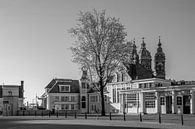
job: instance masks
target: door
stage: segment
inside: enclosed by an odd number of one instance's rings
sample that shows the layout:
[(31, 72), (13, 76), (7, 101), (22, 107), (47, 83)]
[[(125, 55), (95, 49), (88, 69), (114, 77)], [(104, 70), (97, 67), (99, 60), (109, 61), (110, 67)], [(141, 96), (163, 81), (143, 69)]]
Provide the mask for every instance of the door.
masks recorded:
[(171, 114), (172, 112), (172, 96), (166, 96), (166, 112), (167, 114)]
[(183, 113), (186, 114), (190, 114), (190, 96), (189, 95), (185, 95), (184, 97), (183, 95)]

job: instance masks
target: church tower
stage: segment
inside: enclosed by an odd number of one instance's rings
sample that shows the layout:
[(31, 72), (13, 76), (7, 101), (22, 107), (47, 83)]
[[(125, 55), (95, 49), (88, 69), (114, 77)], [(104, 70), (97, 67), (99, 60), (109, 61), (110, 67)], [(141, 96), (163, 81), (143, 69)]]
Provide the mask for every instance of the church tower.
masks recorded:
[(131, 59), (135, 65), (136, 64), (139, 63), (139, 57), (137, 53), (137, 49), (135, 48), (137, 48), (135, 44), (135, 40), (134, 38), (133, 45), (132, 55)]
[(151, 66), (151, 62), (152, 60), (150, 52), (146, 49), (146, 45), (144, 41), (144, 36), (142, 39), (141, 49), (139, 53), (140, 55), (140, 64), (146, 68), (147, 70), (151, 70), (152, 72)]
[(88, 103), (88, 95), (87, 95), (89, 88), (89, 80), (90, 82), (87, 72), (88, 70), (84, 65), (81, 70), (82, 70), (82, 76), (80, 80), (81, 85), (80, 86), (80, 98), (79, 96), (80, 100), (80, 106), (81, 112), (88, 112), (88, 105), (87, 107)]
[(160, 35), (159, 37), (159, 41), (158, 45), (157, 52), (155, 55), (155, 59), (154, 62), (155, 66), (156, 76), (158, 78), (165, 79), (165, 53), (163, 51), (161, 46), (162, 46), (160, 39)]

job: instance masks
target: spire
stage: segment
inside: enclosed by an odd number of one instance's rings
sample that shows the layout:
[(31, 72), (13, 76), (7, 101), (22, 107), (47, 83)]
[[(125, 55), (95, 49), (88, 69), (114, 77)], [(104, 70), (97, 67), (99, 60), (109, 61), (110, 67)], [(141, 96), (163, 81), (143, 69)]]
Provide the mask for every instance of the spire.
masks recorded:
[(145, 38), (143, 36), (142, 41), (141, 48), (145, 48), (146, 45), (144, 41)]
[(133, 40), (133, 48), (136, 49), (135, 41), (135, 37)]
[(159, 37), (159, 41), (158, 46), (161, 47), (161, 44), (162, 46), (160, 39), (160, 35)]
[(161, 45), (162, 46), (161, 40), (159, 35), (159, 40), (158, 45), (157, 52), (163, 52), (162, 49)]
[(165, 55), (162, 49), (161, 44), (162, 46), (160, 37), (159, 35), (159, 40), (156, 54), (155, 55), (155, 61), (154, 59), (155, 65), (156, 77), (159, 78), (165, 79)]
[(134, 63), (134, 64), (139, 62), (139, 57), (137, 53), (137, 49), (136, 51), (137, 48), (135, 44), (135, 37), (132, 42), (133, 43), (132, 46), (133, 47), (131, 59)]

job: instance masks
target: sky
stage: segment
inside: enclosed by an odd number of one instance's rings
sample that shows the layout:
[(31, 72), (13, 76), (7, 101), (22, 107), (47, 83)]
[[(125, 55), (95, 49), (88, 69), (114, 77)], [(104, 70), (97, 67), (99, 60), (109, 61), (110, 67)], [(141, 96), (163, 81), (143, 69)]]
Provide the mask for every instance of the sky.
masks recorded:
[(44, 87), (54, 78), (80, 79), (81, 75), (80, 66), (72, 62), (72, 55), (69, 48), (74, 42), (74, 40), (68, 32), (69, 29), (76, 26), (78, 17), (79, 11), (91, 11), (95, 9), (99, 11), (106, 10), (106, 15), (113, 17), (120, 18), (120, 22), (125, 26), (127, 33), (127, 40), (129, 41), (135, 38), (136, 44), (139, 51), (142, 40), (142, 37), (145, 37), (146, 48), (150, 51), (152, 56), (155, 54), (159, 35), (161, 38), (162, 46), (166, 56), (166, 78), (169, 79), (169, 78), (177, 80), (195, 80), (195, 61), (194, 57), (195, 53), (195, 2), (194, 0), (0, 0), (0, 84), (10, 85), (8, 84), (20, 85), (20, 81), (24, 80), (24, 94), (26, 101), (33, 102), (35, 99), (36, 95), (41, 96), (44, 92)]

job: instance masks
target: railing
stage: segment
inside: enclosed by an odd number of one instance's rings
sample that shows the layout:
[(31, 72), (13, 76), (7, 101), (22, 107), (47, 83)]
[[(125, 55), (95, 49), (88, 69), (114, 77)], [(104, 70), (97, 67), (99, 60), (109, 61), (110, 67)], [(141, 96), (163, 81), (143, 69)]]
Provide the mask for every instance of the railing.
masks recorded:
[(130, 121), (149, 122), (156, 122), (160, 124), (163, 123), (172, 123), (184, 125), (184, 124), (188, 125), (190, 124), (194, 124), (195, 127), (195, 125), (194, 120), (195, 122), (195, 115), (189, 114), (160, 114), (162, 113), (155, 114), (138, 114), (130, 115), (125, 113), (125, 112), (122, 114), (109, 113), (105, 115), (107, 116), (102, 116), (99, 114), (80, 113), (76, 111), (72, 111), (58, 110), (54, 112), (47, 110), (19, 110), (21, 111), (17, 111), (17, 116), (20, 117), (24, 118), (26, 117), (42, 119), (85, 119), (104, 120), (113, 120)]

